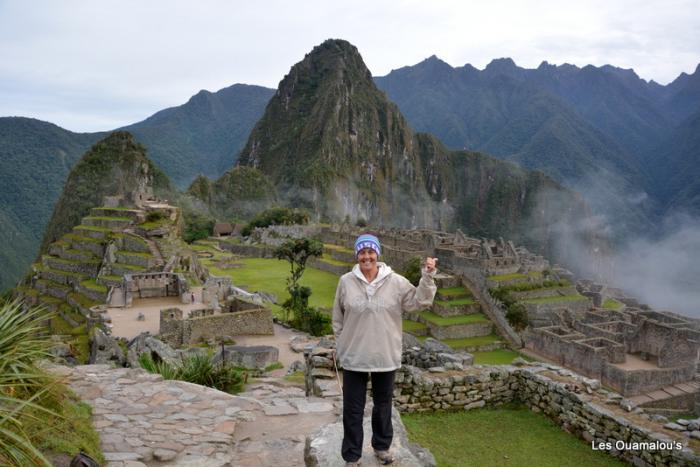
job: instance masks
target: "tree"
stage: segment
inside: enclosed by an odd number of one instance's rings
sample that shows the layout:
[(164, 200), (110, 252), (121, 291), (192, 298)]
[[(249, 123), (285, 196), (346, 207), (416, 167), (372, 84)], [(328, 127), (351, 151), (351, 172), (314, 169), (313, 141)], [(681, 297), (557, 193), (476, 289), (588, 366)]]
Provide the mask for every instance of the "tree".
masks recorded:
[(307, 303), (312, 292), (309, 287), (301, 286), (299, 284), (309, 258), (322, 256), (323, 246), (321, 242), (306, 238), (288, 240), (275, 250), (274, 255), (277, 259), (289, 261), (291, 270), (287, 282), (287, 289), (291, 297), (281, 305), (285, 311), (285, 320), (289, 321), (290, 311), (293, 317), (292, 323), (301, 329), (315, 334), (322, 332), (324, 317), (316, 310), (311, 309)]

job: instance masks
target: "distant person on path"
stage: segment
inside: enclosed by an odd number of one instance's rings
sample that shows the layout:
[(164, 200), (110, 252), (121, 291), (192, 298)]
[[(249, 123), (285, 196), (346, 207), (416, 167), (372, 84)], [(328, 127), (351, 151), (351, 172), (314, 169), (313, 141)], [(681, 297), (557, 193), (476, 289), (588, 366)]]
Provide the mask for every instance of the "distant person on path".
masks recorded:
[(195, 302), (195, 296), (194, 292), (191, 292), (191, 303), (194, 304)]
[(436, 272), (436, 258), (426, 258), (419, 285), (415, 287), (404, 277), (396, 273), (386, 264), (377, 260), (381, 254), (381, 246), (377, 237), (365, 233), (357, 238), (354, 249), (357, 262), (352, 271), (341, 276), (336, 291), (332, 323), (336, 340), (337, 358), (343, 369), (343, 419), (344, 435), (341, 452), (347, 466), (358, 465), (362, 455), (363, 435), (363, 416), (366, 399), (367, 381), (371, 378), (373, 403), (371, 444), (378, 459), (382, 464), (391, 464), (395, 460), (390, 451), (393, 435), (391, 415), (395, 372), (401, 365), (402, 343), (402, 317), (404, 312), (419, 311), (431, 306), (437, 289), (433, 279)]

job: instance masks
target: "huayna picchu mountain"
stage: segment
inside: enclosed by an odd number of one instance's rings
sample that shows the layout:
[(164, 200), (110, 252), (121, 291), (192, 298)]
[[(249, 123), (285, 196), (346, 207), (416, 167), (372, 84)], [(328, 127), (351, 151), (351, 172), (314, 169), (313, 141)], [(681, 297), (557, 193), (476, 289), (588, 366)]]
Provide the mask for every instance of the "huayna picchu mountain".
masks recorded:
[(92, 207), (101, 206), (105, 197), (125, 198), (128, 203), (137, 203), (142, 200), (131, 199), (135, 196), (141, 196), (144, 200), (148, 194), (168, 192), (172, 190), (170, 181), (147, 157), (145, 148), (134, 140), (130, 133), (123, 131), (116, 131), (94, 145), (70, 171), (62, 193), (55, 207), (41, 245), (40, 254), (46, 253), (49, 245), (78, 224), (83, 217), (88, 215)]
[[(309, 209), (320, 219), (355, 221), (362, 218), (375, 225), (446, 229), (463, 228), (473, 235), (503, 236), (540, 247), (551, 242), (549, 226), (558, 221), (578, 220), (585, 216), (586, 208), (578, 197), (540, 173), (527, 171), (479, 153), (447, 150), (433, 135), (414, 134), (398, 109), (375, 84), (356, 47), (343, 40), (329, 40), (315, 48), (284, 77), (261, 119), (256, 125), (239, 157), (238, 166), (254, 168), (269, 178), (277, 188), (280, 198), (290, 205)], [(222, 211), (223, 203), (212, 203), (215, 211)]]
[(182, 222), (179, 208), (167, 204), (156, 197), (156, 193), (171, 193), (169, 180), (148, 159), (144, 150), (128, 132), (118, 131), (98, 142), (80, 159), (71, 172), (44, 239), (45, 244), (37, 261), (32, 265), (30, 273), (13, 292), (14, 296), (23, 299), (27, 305), (42, 305), (48, 310), (57, 314), (50, 319), (50, 332), (54, 334), (70, 334), (76, 357), (83, 362), (86, 358), (87, 329), (85, 325), (90, 317), (99, 319), (93, 307), (107, 302), (118, 303), (125, 286), (123, 280), (126, 274), (161, 272), (167, 267), (165, 256), (174, 265), (178, 258), (169, 253), (170, 245), (178, 241)]

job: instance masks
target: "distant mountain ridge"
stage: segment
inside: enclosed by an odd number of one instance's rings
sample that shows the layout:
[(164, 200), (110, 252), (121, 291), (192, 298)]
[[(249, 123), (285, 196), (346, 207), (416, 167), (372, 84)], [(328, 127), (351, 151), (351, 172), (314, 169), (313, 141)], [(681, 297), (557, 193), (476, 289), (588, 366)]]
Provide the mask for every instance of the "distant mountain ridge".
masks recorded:
[[(664, 164), (657, 155), (665, 151), (669, 141), (677, 141), (672, 135), (690, 137), (690, 132), (681, 130), (686, 121), (700, 110), (700, 65), (691, 76), (684, 73), (666, 87), (640, 79), (634, 71), (609, 66), (596, 67), (589, 65), (582, 68), (567, 64), (557, 66), (544, 62), (536, 69), (520, 68), (509, 58), (494, 60), (481, 71), (470, 65), (455, 68), (433, 56), (415, 65), (401, 68), (374, 80), (399, 107), (416, 130), (432, 132), (450, 147), (480, 150), (517, 162), (528, 168), (540, 169), (569, 186), (577, 188), (603, 169), (603, 179), (614, 179), (617, 186), (608, 193), (612, 199), (615, 191), (627, 194), (642, 191), (650, 195), (644, 205), (614, 207), (617, 212), (631, 211), (631, 224), (640, 221), (653, 222), (655, 217), (680, 206), (673, 193), (669, 193), (668, 177), (659, 177), (658, 164)], [(691, 170), (692, 178), (700, 177), (700, 166), (680, 163), (693, 155), (671, 157), (672, 164), (664, 166), (669, 173)], [(687, 194), (681, 197), (680, 207), (696, 210), (700, 207), (694, 204), (685, 207), (684, 202), (694, 203), (700, 196)], [(672, 184), (675, 190), (687, 190), (678, 184)], [(687, 155), (689, 144), (673, 144), (685, 147)]]
[[(385, 91), (413, 129), (434, 134), (451, 149), (480, 150), (542, 171), (576, 189), (588, 187), (590, 180), (569, 180), (597, 167), (604, 167), (610, 178), (600, 180), (595, 191), (614, 193), (619, 187), (624, 194), (610, 210), (627, 217), (620, 222), (647, 227), (655, 222), (655, 216), (677, 209), (700, 212), (700, 156), (696, 137), (700, 104), (700, 68), (664, 86), (640, 79), (634, 72), (607, 65), (603, 67), (541, 64), (536, 70), (521, 69), (511, 59), (496, 59), (482, 71), (468, 64), (455, 68), (433, 56), (417, 65), (401, 68), (386, 76), (374, 78), (379, 88)], [(0, 243), (13, 247), (1, 249), (0, 291), (15, 284), (34, 256), (68, 173), (80, 156), (107, 133), (82, 134), (70, 132), (47, 122), (18, 117), (0, 117)], [(185, 104), (161, 111), (143, 121), (124, 127), (146, 146), (150, 158), (182, 189), (200, 174), (216, 178), (232, 165), (275, 90), (256, 86), (234, 85), (216, 92), (200, 91)], [(248, 184), (256, 180), (256, 174), (240, 171), (205, 188), (218, 198), (237, 192), (239, 183)], [(624, 199), (645, 199), (644, 193), (649, 194), (645, 201), (630, 205)], [(241, 214), (233, 209), (229, 215)]]

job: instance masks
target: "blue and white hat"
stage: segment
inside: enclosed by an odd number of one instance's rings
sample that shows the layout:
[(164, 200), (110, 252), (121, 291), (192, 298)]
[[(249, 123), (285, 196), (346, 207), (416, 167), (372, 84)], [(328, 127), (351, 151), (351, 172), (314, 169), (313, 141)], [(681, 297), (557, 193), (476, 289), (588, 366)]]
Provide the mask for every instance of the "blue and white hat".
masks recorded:
[(357, 256), (362, 249), (366, 248), (370, 248), (376, 252), (379, 257), (381, 254), (381, 250), (380, 243), (377, 237), (373, 235), (369, 234), (364, 234), (359, 236), (355, 242), (355, 256)]

